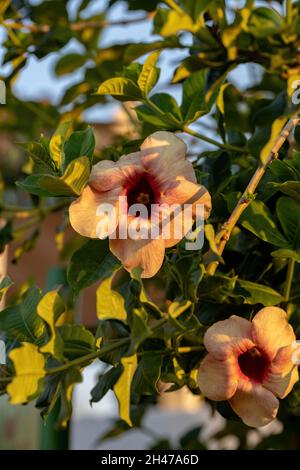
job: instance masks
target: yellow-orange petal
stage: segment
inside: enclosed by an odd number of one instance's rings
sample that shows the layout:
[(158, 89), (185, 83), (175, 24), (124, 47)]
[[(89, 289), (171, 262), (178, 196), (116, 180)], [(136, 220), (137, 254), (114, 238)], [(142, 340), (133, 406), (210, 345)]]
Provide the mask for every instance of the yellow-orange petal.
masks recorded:
[(229, 402), (235, 412), (243, 421), (247, 425), (253, 427), (258, 427), (265, 426), (276, 418), (279, 406), (279, 402), (273, 393), (266, 389), (261, 384), (255, 384), (250, 381), (241, 381), (236, 392)]
[(144, 269), (141, 276), (144, 278), (149, 278), (154, 276), (159, 270), (163, 263), (165, 250), (163, 239), (135, 240), (129, 239), (110, 239), (110, 248), (113, 253), (122, 263), (125, 269), (129, 271), (129, 272), (138, 267)]
[(252, 323), (252, 335), (253, 339), (258, 346), (266, 351), (272, 361), (278, 350), (282, 347), (290, 345), (295, 341), (295, 335), (293, 329), (287, 320), (287, 314), (283, 309), (276, 307), (265, 307), (258, 312), (254, 317)]
[(195, 183), (197, 182), (193, 166), (186, 158), (186, 154), (187, 148), (185, 143), (173, 133), (165, 131), (159, 131), (152, 134), (145, 140), (141, 146), (142, 154), (142, 161), (146, 170), (151, 172), (156, 177), (161, 189), (163, 190), (167, 188), (178, 178), (183, 178)]
[(234, 358), (230, 358), (223, 360), (217, 360), (209, 353), (201, 362), (198, 373), (198, 381), (199, 387), (203, 395), (212, 400), (221, 401), (230, 399), (236, 391), (238, 382), (237, 364)]
[[(117, 217), (117, 211), (119, 196), (122, 189), (117, 187), (113, 190), (104, 193), (100, 193), (94, 190), (88, 185), (83, 191), (80, 197), (70, 205), (69, 212), (70, 223), (74, 230), (83, 236), (90, 238), (98, 238), (97, 232), (100, 222), (103, 226), (101, 231), (102, 235), (102, 239), (109, 235), (113, 227), (112, 221), (106, 223), (103, 219), (105, 215), (97, 215), (97, 210), (100, 204), (109, 204), (116, 209), (116, 219)], [(105, 230), (108, 232), (105, 234)]]
[(251, 338), (251, 323), (243, 318), (234, 315), (225, 320), (217, 322), (208, 329), (204, 336), (204, 344), (209, 353), (210, 353), (217, 359), (221, 360), (232, 355), (237, 356), (245, 352), (255, 346)]

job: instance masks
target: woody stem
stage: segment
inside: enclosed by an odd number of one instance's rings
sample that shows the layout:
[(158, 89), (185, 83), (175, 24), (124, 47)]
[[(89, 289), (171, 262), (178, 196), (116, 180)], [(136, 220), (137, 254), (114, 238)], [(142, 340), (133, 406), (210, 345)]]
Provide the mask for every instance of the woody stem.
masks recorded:
[[(280, 149), (294, 128), (300, 121), (300, 117), (296, 116), (288, 121), (280, 133), (275, 142), (264, 163), (260, 164), (249, 183), (247, 187), (227, 221), (223, 225), (221, 229), (216, 236), (216, 241), (219, 255), (221, 256), (229, 239), (233, 229), (237, 223), (239, 219), (254, 197), (255, 192), (267, 168), (277, 156)], [(207, 267), (207, 274), (213, 275), (218, 267), (219, 261), (211, 262)]]

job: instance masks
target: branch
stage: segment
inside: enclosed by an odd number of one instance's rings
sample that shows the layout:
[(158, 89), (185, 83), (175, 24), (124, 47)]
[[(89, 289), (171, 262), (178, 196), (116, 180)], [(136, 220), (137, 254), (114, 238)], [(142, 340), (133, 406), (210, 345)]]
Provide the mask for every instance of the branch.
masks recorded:
[[(224, 224), (216, 236), (216, 240), (219, 256), (221, 256), (230, 237), (232, 231), (242, 214), (248, 206), (253, 198), (255, 192), (267, 168), (278, 155), (280, 149), (295, 127), (300, 121), (300, 117), (296, 116), (288, 121), (277, 138), (265, 162), (258, 167), (256, 171), (243, 194), (229, 218)], [(216, 261), (209, 264), (207, 268), (207, 273), (213, 275), (218, 267), (219, 262)]]
[(233, 145), (228, 144), (224, 144), (208, 137), (195, 131), (192, 129), (186, 126), (182, 127), (182, 131), (190, 135), (213, 145), (219, 148), (230, 151), (242, 153), (247, 153), (247, 151), (245, 148), (241, 148)]
[[(71, 31), (77, 32), (82, 31), (85, 29), (92, 28), (96, 29), (98, 28), (118, 26), (124, 26), (134, 24), (145, 21), (151, 18), (153, 14), (149, 13), (148, 15), (142, 17), (125, 20), (115, 21), (102, 20), (96, 21), (84, 21), (76, 23), (70, 23), (69, 27)], [(46, 33), (50, 32), (52, 27), (50, 25), (42, 24), (28, 23), (8, 21), (5, 21), (1, 24), (5, 27), (14, 30), (23, 30), (25, 29), (33, 33)]]

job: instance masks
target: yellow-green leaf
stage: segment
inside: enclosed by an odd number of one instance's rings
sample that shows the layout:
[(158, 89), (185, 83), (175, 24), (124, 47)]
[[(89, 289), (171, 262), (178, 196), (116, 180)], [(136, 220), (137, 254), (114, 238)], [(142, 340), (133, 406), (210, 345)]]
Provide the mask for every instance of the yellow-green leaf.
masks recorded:
[(62, 177), (58, 177), (50, 175), (36, 175), (34, 174), (29, 176), (23, 181), (16, 184), (22, 188), (22, 189), (36, 195), (45, 197), (58, 196), (69, 196), (80, 195), (84, 188), (89, 178), (90, 172), (90, 161), (88, 157), (81, 157), (71, 161), (67, 167), (63, 176)]
[(37, 307), (37, 312), (39, 316), (43, 319), (48, 326), (50, 335), (49, 341), (39, 349), (43, 353), (48, 353), (57, 358), (61, 358), (63, 350), (63, 342), (61, 337), (57, 333), (55, 327), (56, 320), (62, 315), (65, 310), (64, 302), (60, 295), (58, 294), (57, 290), (52, 290), (54, 291), (49, 292), (42, 298)]
[(149, 55), (149, 56), (145, 62), (142, 69), (141, 73), (138, 79), (138, 85), (144, 97), (147, 97), (152, 88), (154, 87), (157, 82), (159, 78), (159, 70), (156, 66), (157, 61), (161, 51), (156, 51)]
[(21, 404), (26, 403), (34, 398), (38, 395), (40, 390), (41, 380), (45, 375), (45, 358), (38, 350), (37, 346), (33, 344), (24, 342), (20, 348), (15, 349), (10, 352), (9, 356), (13, 363), (15, 372), (15, 376), (12, 381), (7, 387), (7, 391), (10, 396), (10, 403), (15, 404)]
[(224, 83), (226, 84), (221, 85), (216, 102), (218, 108), (223, 115), (224, 113), (224, 93), (226, 89), (229, 85), (229, 83)]
[(107, 279), (102, 282), (97, 290), (96, 296), (97, 300), (97, 315), (100, 320), (117, 319), (117, 320), (126, 321), (127, 316), (125, 306), (125, 299), (116, 291), (111, 288), (114, 274)]
[(11, 286), (13, 283), (9, 277), (7, 276), (0, 281), (0, 301), (1, 301), (6, 292)]
[(286, 117), (281, 117), (277, 119), (276, 118), (272, 125), (271, 132), (268, 142), (264, 145), (260, 154), (260, 158), (263, 163), (265, 163), (270, 152), (271, 151), (275, 141), (276, 137), (279, 135), (282, 128), (286, 121)]
[(11, 0), (3, 0), (1, 1), (0, 10), (0, 16), (3, 16), (10, 5), (11, 4)]
[(130, 416), (130, 404), (131, 386), (132, 380), (136, 370), (137, 366), (137, 355), (135, 355), (124, 357), (120, 360), (123, 367), (123, 371), (121, 375), (117, 381), (114, 387), (114, 392), (118, 400), (119, 404), (119, 410), (120, 418), (124, 420), (130, 426), (132, 426), (132, 422)]
[(122, 101), (135, 100), (140, 100), (142, 97), (141, 92), (137, 85), (133, 81), (128, 78), (124, 77), (114, 77), (102, 83), (98, 89), (97, 94), (102, 95), (109, 95), (113, 96)]
[(49, 147), (52, 158), (56, 165), (58, 169), (62, 168), (64, 156), (63, 151), (64, 144), (68, 137), (71, 130), (71, 122), (67, 121), (60, 124), (50, 141)]

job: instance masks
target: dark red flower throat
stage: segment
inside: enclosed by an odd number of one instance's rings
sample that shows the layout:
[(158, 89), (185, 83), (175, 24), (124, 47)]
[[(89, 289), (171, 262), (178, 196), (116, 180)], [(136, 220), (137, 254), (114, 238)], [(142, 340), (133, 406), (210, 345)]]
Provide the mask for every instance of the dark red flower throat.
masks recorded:
[(151, 213), (151, 204), (158, 203), (159, 198), (159, 194), (157, 184), (154, 179), (152, 175), (146, 172), (136, 174), (129, 179), (125, 188), (126, 192), (128, 208), (134, 204), (142, 204), (146, 206), (148, 211), (149, 217)]
[(268, 374), (270, 365), (270, 361), (267, 355), (263, 351), (256, 347), (253, 347), (238, 357), (238, 362), (241, 372), (248, 378), (253, 381), (261, 384)]

